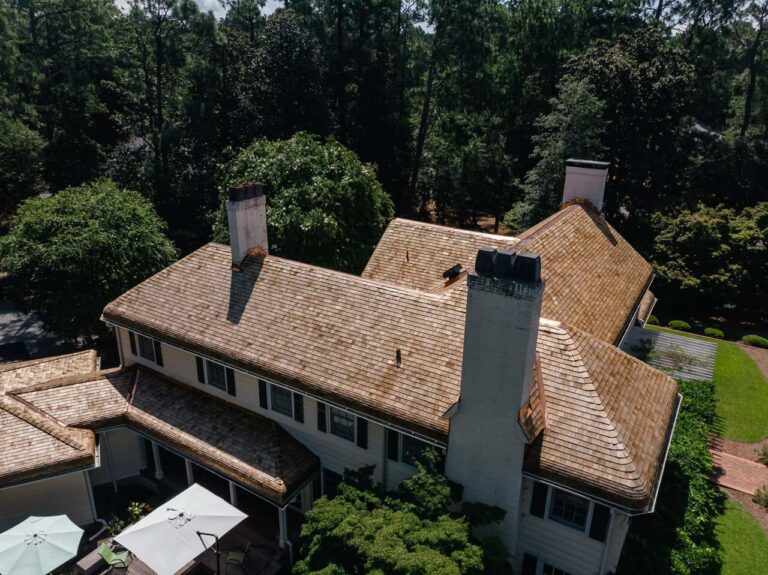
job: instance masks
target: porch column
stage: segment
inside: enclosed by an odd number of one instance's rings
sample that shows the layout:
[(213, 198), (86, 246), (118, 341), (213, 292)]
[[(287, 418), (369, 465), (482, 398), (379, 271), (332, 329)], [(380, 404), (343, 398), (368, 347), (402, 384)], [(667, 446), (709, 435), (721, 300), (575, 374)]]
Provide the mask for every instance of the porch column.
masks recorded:
[(108, 435), (108, 431), (100, 434), (100, 442), (106, 449), (106, 453), (107, 463), (109, 470), (114, 492), (118, 492), (118, 488), (111, 448)]
[(287, 508), (278, 508), (279, 528), (279, 537), (278, 541), (279, 545), (282, 549), (286, 549), (288, 536), (287, 535)]
[(159, 451), (159, 447), (157, 443), (152, 442), (152, 450), (154, 462), (155, 472), (155, 479), (159, 481), (164, 478), (164, 474), (162, 469), (162, 465)]
[(194, 483), (193, 466), (192, 462), (185, 458), (185, 467), (188, 486), (190, 486)]
[(228, 482), (229, 486), (229, 491), (230, 501), (231, 505), (237, 507), (237, 488), (236, 484), (231, 481)]

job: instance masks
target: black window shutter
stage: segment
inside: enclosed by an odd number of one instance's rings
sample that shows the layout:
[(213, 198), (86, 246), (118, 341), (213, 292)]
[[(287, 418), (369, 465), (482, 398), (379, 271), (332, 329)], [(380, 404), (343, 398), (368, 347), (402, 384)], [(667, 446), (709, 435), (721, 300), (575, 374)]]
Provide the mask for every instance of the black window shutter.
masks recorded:
[(323, 432), (327, 432), (326, 411), (326, 404), (319, 401), (317, 403), (317, 427), (319, 431)]
[(133, 355), (137, 355), (137, 348), (135, 334), (130, 331), (128, 332), (130, 345), (131, 352)]
[(589, 537), (596, 540), (603, 542), (605, 541), (610, 520), (610, 509), (603, 505), (595, 503), (592, 516), (592, 520), (589, 532)]
[(365, 418), (357, 417), (357, 446), (367, 450), (368, 447), (368, 422)]
[(387, 455), (389, 459), (395, 461), (399, 461), (399, 433), (396, 431), (391, 429), (387, 429)]
[(304, 409), (303, 396), (298, 393), (293, 393), (293, 397), (294, 417), (295, 421), (302, 423), (304, 422)]
[(197, 376), (198, 382), (205, 385), (205, 377), (204, 362), (202, 358), (196, 356)]
[(158, 366), (163, 366), (162, 347), (160, 341), (153, 340), (153, 343), (155, 355), (155, 361)]
[(229, 368), (226, 368), (226, 381), (227, 391), (229, 395), (236, 396), (236, 387), (235, 374), (233, 370)]
[(523, 562), (521, 571), (521, 575), (536, 575), (536, 570), (538, 561), (536, 557), (527, 553), (525, 553), (523, 558)]
[(264, 409), (268, 409), (268, 398), (267, 385), (266, 381), (262, 380), (258, 380), (259, 388), (259, 401), (260, 407)]
[(530, 514), (543, 518), (545, 514), (546, 503), (548, 490), (548, 486), (544, 483), (534, 482), (532, 497), (531, 501)]

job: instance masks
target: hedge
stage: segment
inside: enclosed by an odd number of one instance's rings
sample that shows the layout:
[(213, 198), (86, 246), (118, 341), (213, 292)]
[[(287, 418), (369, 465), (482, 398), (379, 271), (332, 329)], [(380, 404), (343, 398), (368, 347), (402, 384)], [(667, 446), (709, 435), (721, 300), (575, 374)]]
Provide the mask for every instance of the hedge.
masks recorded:
[(657, 317), (655, 315), (651, 314), (648, 318), (646, 323), (650, 325), (659, 325), (659, 321)]
[(654, 514), (640, 516), (633, 519), (622, 553), (617, 575), (660, 573), (679, 575), (719, 573), (721, 561), (718, 551), (714, 520), (724, 509), (724, 497), (709, 481), (712, 471), (712, 463), (707, 446), (707, 439), (715, 420), (715, 396), (713, 383), (708, 381), (686, 382), (680, 380), (679, 385), (683, 400)]
[(691, 325), (687, 322), (680, 320), (672, 320), (668, 323), (668, 327), (674, 329), (678, 330), (687, 331), (691, 329)]
[(703, 333), (707, 336), (720, 339), (724, 338), (724, 332), (718, 328), (710, 327), (706, 327)]
[(757, 335), (745, 335), (742, 339), (742, 343), (752, 346), (768, 349), (768, 339), (762, 337)]

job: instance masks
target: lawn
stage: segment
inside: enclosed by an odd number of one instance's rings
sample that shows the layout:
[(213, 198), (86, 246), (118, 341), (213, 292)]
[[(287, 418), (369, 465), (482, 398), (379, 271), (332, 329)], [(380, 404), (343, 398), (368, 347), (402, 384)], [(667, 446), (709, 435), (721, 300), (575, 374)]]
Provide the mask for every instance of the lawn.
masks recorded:
[(717, 518), (716, 527), (717, 538), (720, 545), (720, 553), (722, 561), (721, 575), (738, 575), (755, 573), (764, 573), (768, 562), (768, 537), (754, 518), (744, 509), (740, 503), (729, 499), (726, 503), (725, 512)]
[[(768, 436), (768, 384), (756, 364), (740, 346), (718, 340), (718, 347), (714, 369), (714, 382), (716, 390), (717, 410), (723, 436), (728, 439), (744, 442), (756, 442)], [(709, 338), (653, 326), (647, 326), (651, 330), (664, 331), (696, 339), (715, 341)]]

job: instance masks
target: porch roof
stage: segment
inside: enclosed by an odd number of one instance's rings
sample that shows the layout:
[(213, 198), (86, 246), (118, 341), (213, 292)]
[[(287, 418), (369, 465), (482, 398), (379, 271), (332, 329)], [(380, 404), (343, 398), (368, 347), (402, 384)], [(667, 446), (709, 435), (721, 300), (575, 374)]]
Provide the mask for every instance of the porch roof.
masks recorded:
[[(224, 476), (280, 504), (287, 503), (293, 495), (320, 467), (317, 457), (272, 420), (245, 410), (140, 366), (66, 376), (18, 388), (0, 399), (0, 419), (10, 413), (27, 424), (26, 435), (0, 421), (0, 440), (18, 448), (5, 451), (0, 466), (0, 485), (12, 482), (1, 473), (4, 468), (16, 480), (27, 480), (78, 467), (93, 465), (95, 458), (95, 431), (121, 425), (125, 425), (160, 442)], [(31, 469), (27, 464), (30, 455), (39, 455)], [(54, 439), (40, 438), (41, 433)], [(18, 437), (27, 437), (20, 443)]]

